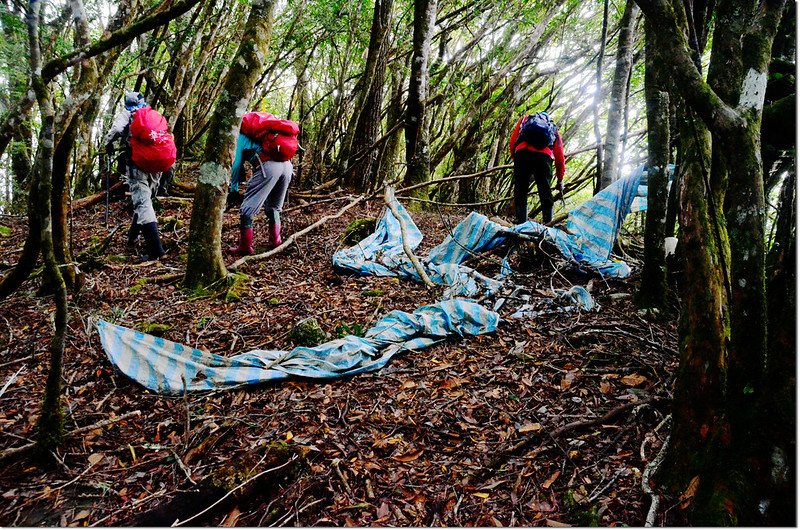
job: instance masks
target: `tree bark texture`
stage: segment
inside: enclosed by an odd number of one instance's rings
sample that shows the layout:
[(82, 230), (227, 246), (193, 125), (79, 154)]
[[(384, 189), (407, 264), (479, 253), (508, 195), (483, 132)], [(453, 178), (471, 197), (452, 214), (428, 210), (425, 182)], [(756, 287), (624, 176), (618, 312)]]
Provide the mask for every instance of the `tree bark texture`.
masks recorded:
[(39, 225), (42, 255), (44, 259), (46, 280), (55, 287), (55, 326), (54, 335), (50, 343), (50, 360), (41, 411), (37, 423), (37, 444), (42, 453), (47, 455), (63, 440), (64, 420), (61, 404), (61, 385), (63, 354), (67, 321), (67, 296), (66, 287), (54, 252), (51, 219), (52, 168), (54, 140), (54, 114), (51, 91), (41, 75), (41, 52), (39, 42), (39, 14), (42, 3), (38, 0), (29, 0), (27, 19), (29, 42), (29, 59), (31, 74), (31, 84), (35, 93), (42, 121), (39, 138), (39, 151), (36, 160), (32, 185), (38, 188), (36, 195), (38, 199), (37, 207), (29, 211), (29, 218), (38, 217), (38, 222), (31, 222), (30, 226)]
[(628, 82), (632, 65), (636, 21), (639, 11), (638, 7), (633, 0), (627, 0), (621, 22), (617, 48), (616, 61), (610, 96), (610, 102), (607, 117), (607, 128), (600, 186), (603, 189), (619, 178), (620, 138), (626, 99)]
[(274, 0), (266, 0), (254, 3), (242, 33), (242, 40), (229, 68), (221, 95), (212, 118), (206, 142), (206, 148), (197, 183), (190, 224), (188, 261), (183, 283), (184, 287), (192, 289), (208, 286), (226, 276), (227, 272), (221, 253), (222, 220), (231, 165), (242, 116), (248, 111), (255, 84), (264, 66), (272, 31)]
[(648, 135), (648, 188), (644, 259), (637, 301), (641, 307), (650, 307), (661, 308), (665, 306), (667, 291), (666, 264), (664, 244), (670, 146), (669, 93), (665, 77), (660, 71), (660, 63), (654, 38), (652, 25), (646, 22), (646, 31), (645, 97), (647, 109)]
[(595, 89), (593, 106), (594, 122), (594, 129), (596, 146), (596, 157), (597, 161), (596, 176), (595, 194), (600, 191), (600, 179), (603, 172), (603, 145), (600, 127), (600, 106), (603, 100), (603, 92), (602, 73), (605, 51), (608, 27), (608, 20), (609, 0), (604, 0), (603, 19), (595, 80)]
[[(690, 518), (693, 524), (758, 524), (763, 521), (757, 505), (769, 485), (770, 441), (763, 425), (763, 404), (774, 390), (764, 377), (768, 364), (765, 274), (763, 169), (760, 158), (760, 127), (770, 50), (784, 4), (783, 0), (720, 3), (718, 14), (726, 23), (716, 25), (708, 84), (704, 80), (683, 30), (692, 22), (682, 7), (663, 0), (637, 0), (649, 21), (658, 27), (657, 42), (666, 67), (686, 100), (688, 117), (680, 131), (683, 146), (693, 137), (695, 144), (707, 145), (707, 129), (714, 138), (713, 167), (708, 156), (695, 157), (705, 178), (698, 180), (685, 164), (691, 163), (691, 150), (684, 150), (680, 224), (685, 273), (679, 338), (681, 359), (676, 388), (670, 465), (673, 485), (680, 491), (696, 476), (699, 481)], [(691, 119), (695, 112), (702, 120), (702, 124)]]
[(406, 173), (403, 184), (410, 185), (427, 181), (429, 177), (430, 151), (428, 132), (426, 126), (426, 101), (428, 93), (429, 65), (430, 50), (437, 9), (437, 0), (414, 0), (413, 50), (406, 115), (405, 131), (406, 147)]
[(340, 167), (348, 172), (344, 176), (345, 184), (359, 191), (365, 190), (373, 184), (378, 165), (379, 149), (372, 147), (380, 133), (381, 115), (389, 46), (389, 33), (393, 0), (376, 0), (375, 4), (366, 65), (362, 80), (362, 85), (351, 121), (352, 135), (346, 145), (346, 154)]

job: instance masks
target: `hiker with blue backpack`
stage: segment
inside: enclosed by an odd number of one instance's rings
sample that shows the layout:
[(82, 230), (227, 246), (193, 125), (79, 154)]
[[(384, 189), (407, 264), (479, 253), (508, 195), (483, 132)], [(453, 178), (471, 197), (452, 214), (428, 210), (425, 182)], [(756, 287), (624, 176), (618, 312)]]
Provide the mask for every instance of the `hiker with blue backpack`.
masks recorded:
[(551, 189), (553, 166), (555, 161), (557, 184), (563, 198), (563, 180), (565, 172), (565, 159), (561, 135), (551, 117), (545, 111), (520, 117), (510, 138), (510, 151), (514, 166), (514, 199), (515, 223), (519, 224), (528, 220), (527, 198), (532, 176), (537, 186), (542, 212), (543, 223), (548, 224), (552, 219), (554, 201)]
[(161, 241), (152, 199), (159, 187), (162, 174), (171, 169), (176, 159), (176, 148), (173, 137), (168, 131), (167, 123), (163, 116), (148, 106), (142, 94), (137, 91), (126, 92), (124, 99), (125, 109), (119, 112), (115, 117), (105, 139), (106, 151), (110, 157), (114, 150), (114, 144), (119, 138), (123, 147), (122, 159), (124, 173), (131, 195), (134, 212), (126, 243), (129, 248), (133, 248), (140, 232), (143, 236), (146, 246), (146, 252), (140, 256), (144, 262), (158, 259), (165, 254)]
[(249, 161), (254, 171), (246, 186), (245, 194), (240, 207), (240, 241), (238, 246), (228, 247), (228, 253), (238, 256), (252, 255), (254, 251), (254, 216), (263, 208), (267, 217), (268, 231), (268, 250), (274, 249), (282, 244), (281, 231), (281, 212), (293, 174), (291, 159), (299, 148), (297, 137), (299, 133), (299, 125), (293, 121), (279, 119), (267, 112), (249, 112), (243, 116), (236, 148), (229, 191), (229, 203), (233, 202), (230, 195), (238, 195), (238, 188), (242, 178), (243, 162)]

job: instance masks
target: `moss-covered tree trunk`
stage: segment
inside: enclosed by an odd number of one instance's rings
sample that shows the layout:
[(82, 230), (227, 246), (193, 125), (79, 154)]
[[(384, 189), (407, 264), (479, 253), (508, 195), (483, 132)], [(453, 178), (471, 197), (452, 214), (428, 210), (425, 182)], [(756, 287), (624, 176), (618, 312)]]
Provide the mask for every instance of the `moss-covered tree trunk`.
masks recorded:
[(414, 0), (414, 11), (413, 50), (407, 105), (405, 129), (406, 149), (406, 174), (404, 180), (406, 186), (428, 181), (430, 172), (430, 150), (428, 132), (426, 125), (426, 102), (428, 91), (430, 49), (437, 9), (437, 0)]
[(221, 247), (222, 220), (229, 177), (241, 118), (248, 110), (254, 87), (264, 66), (272, 30), (274, 0), (255, 0), (247, 21), (242, 31), (242, 40), (229, 68), (222, 91), (209, 127), (204, 155), (197, 181), (190, 225), (188, 261), (183, 283), (184, 287), (192, 289), (207, 286), (226, 276), (227, 272), (222, 256)]
[(664, 246), (667, 199), (668, 169), (670, 150), (669, 96), (666, 78), (661, 71), (654, 34), (655, 29), (651, 24), (645, 23), (646, 41), (645, 91), (648, 131), (648, 203), (645, 230), (645, 242), (644, 261), (637, 301), (641, 307), (661, 308), (665, 305), (667, 290), (666, 263)]
[(638, 7), (633, 0), (627, 0), (621, 21), (617, 47), (616, 61), (610, 96), (610, 102), (607, 117), (607, 128), (605, 142), (604, 157), (600, 182), (600, 190), (617, 180), (619, 172), (620, 140), (628, 83), (632, 65), (634, 45), (636, 35), (635, 31), (636, 21), (639, 11)]
[[(770, 513), (764, 495), (778, 469), (764, 411), (777, 387), (764, 376), (771, 359), (766, 348), (767, 340), (765, 281), (763, 169), (760, 158), (760, 127), (770, 50), (784, 4), (783, 0), (744, 3), (731, 1), (718, 2), (713, 47), (709, 78), (707, 84), (699, 70), (699, 48), (688, 45), (685, 28), (697, 27), (688, 23), (683, 3), (666, 0), (637, 0), (649, 22), (658, 27), (657, 41), (664, 63), (685, 99), (688, 118), (680, 131), (682, 145), (692, 141), (706, 151), (700, 158), (702, 179), (693, 178), (684, 157), (680, 221), (685, 273), (679, 337), (681, 362), (676, 383), (672, 445), (665, 474), (676, 492), (684, 492), (691, 482), (696, 487), (690, 517), (693, 524), (762, 524)], [(713, 135), (713, 157), (707, 152), (708, 140), (707, 130)]]
[(41, 117), (41, 127), (39, 137), (39, 149), (35, 164), (31, 185), (37, 188), (38, 205), (28, 213), (30, 218), (36, 217), (36, 222), (30, 222), (31, 226), (39, 225), (41, 248), (45, 266), (45, 277), (55, 289), (55, 332), (50, 344), (50, 361), (41, 410), (37, 423), (37, 444), (40, 451), (46, 455), (59, 444), (63, 437), (63, 411), (61, 405), (61, 380), (67, 318), (67, 290), (54, 252), (51, 219), (52, 170), (54, 139), (54, 114), (51, 91), (41, 75), (41, 53), (39, 43), (39, 17), (41, 2), (37, 0), (30, 0), (27, 15), (29, 42), (29, 59), (31, 74), (31, 84), (35, 93)]

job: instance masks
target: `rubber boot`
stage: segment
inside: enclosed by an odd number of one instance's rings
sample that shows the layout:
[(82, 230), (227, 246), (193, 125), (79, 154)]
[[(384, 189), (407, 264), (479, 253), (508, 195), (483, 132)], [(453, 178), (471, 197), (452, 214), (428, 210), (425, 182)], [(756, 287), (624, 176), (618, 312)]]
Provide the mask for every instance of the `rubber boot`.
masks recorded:
[(135, 247), (136, 240), (138, 236), (140, 229), (140, 225), (137, 223), (138, 215), (134, 214), (131, 226), (129, 230), (127, 235), (126, 246), (131, 249)]
[(165, 254), (159, 235), (157, 223), (155, 222), (144, 224), (139, 226), (145, 241), (147, 250), (147, 254), (141, 256), (142, 261), (150, 261), (158, 259)]
[(269, 224), (269, 236), (268, 249), (271, 250), (278, 247), (282, 244), (281, 233), (281, 226), (279, 223)]
[(240, 228), (240, 242), (238, 246), (228, 248), (228, 253), (241, 256), (248, 255), (252, 255), (254, 252), (253, 240), (254, 242), (254, 232), (252, 227), (248, 228)]

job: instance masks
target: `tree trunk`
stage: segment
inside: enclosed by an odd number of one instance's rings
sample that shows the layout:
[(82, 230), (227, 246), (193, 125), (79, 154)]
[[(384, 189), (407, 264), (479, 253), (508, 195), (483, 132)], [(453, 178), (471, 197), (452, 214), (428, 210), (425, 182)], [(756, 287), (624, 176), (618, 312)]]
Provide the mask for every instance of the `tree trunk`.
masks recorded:
[(665, 251), (664, 246), (667, 199), (668, 169), (670, 149), (669, 94), (661, 68), (653, 33), (656, 29), (646, 22), (646, 43), (645, 94), (647, 110), (648, 134), (648, 185), (647, 210), (644, 243), (644, 261), (637, 301), (641, 307), (663, 308), (666, 302), (667, 286)]
[(52, 235), (51, 214), (52, 171), (54, 138), (54, 112), (52, 102), (52, 95), (47, 84), (41, 77), (41, 53), (39, 45), (39, 15), (41, 4), (39, 0), (29, 0), (27, 19), (29, 40), (29, 57), (31, 73), (31, 84), (36, 95), (42, 121), (39, 139), (39, 152), (36, 160), (32, 185), (37, 187), (38, 205), (29, 212), (30, 226), (39, 225), (41, 246), (45, 265), (45, 276), (51, 285), (55, 286), (55, 332), (50, 344), (50, 362), (41, 411), (37, 423), (37, 443), (40, 453), (47, 455), (56, 448), (63, 438), (64, 420), (61, 404), (61, 387), (62, 365), (67, 319), (67, 296), (66, 287), (54, 251)]
[(414, 15), (413, 48), (410, 83), (407, 104), (405, 129), (406, 149), (406, 161), (407, 167), (403, 185), (410, 185), (425, 182), (429, 179), (430, 149), (425, 119), (429, 72), (428, 68), (431, 42), (434, 28), (437, 8), (437, 0), (414, 0)]
[[(381, 148), (377, 173), (375, 181), (379, 183), (393, 180), (396, 173), (396, 166), (399, 157), (401, 134), (400, 129), (391, 134)], [(390, 79), (391, 91), (389, 107), (386, 120), (386, 128), (389, 132), (404, 119), (404, 113), (402, 96), (403, 92), (403, 75), (400, 67), (396, 65), (390, 69)]]
[(346, 154), (339, 166), (343, 170), (348, 170), (347, 174), (343, 175), (345, 184), (357, 190), (363, 190), (373, 183), (376, 170), (379, 150), (373, 146), (379, 136), (383, 103), (384, 83), (389, 47), (388, 31), (390, 26), (393, 0), (376, 0), (365, 71), (362, 80), (362, 88), (357, 101), (351, 125), (350, 141), (345, 144), (350, 147), (342, 151)]
[(609, 0), (604, 0), (603, 19), (601, 34), (600, 45), (597, 62), (595, 85), (595, 91), (593, 100), (594, 128), (596, 146), (596, 157), (597, 161), (596, 180), (594, 190), (595, 194), (600, 191), (600, 179), (603, 172), (603, 144), (600, 129), (600, 109), (603, 99), (603, 90), (602, 73), (608, 27), (608, 20)]
[(227, 73), (221, 98), (218, 102), (209, 128), (205, 154), (198, 178), (190, 224), (188, 261), (183, 283), (184, 287), (192, 289), (208, 286), (226, 276), (227, 272), (221, 253), (221, 241), (222, 221), (231, 164), (242, 116), (247, 112), (254, 86), (262, 70), (269, 46), (272, 29), (274, 0), (254, 3), (242, 34), (243, 38)]
[(622, 121), (625, 105), (628, 81), (632, 65), (636, 21), (639, 9), (633, 0), (627, 0), (623, 16), (620, 25), (615, 70), (611, 89), (610, 102), (607, 118), (607, 130), (605, 142), (605, 149), (600, 182), (600, 189), (603, 189), (619, 178), (619, 166), (618, 161), (620, 154), (619, 146)]
[[(715, 63), (708, 70), (715, 73), (706, 84), (699, 69), (698, 54), (692, 52), (684, 34), (689, 22), (681, 4), (672, 4), (667, 0), (637, 0), (649, 22), (660, 29), (656, 34), (662, 61), (685, 98), (689, 117), (695, 112), (704, 123), (687, 120), (680, 131), (682, 145), (692, 142), (703, 147), (700, 171), (704, 178), (699, 182), (684, 156), (681, 203), (681, 236), (685, 273), (679, 333), (681, 363), (677, 377), (668, 473), (675, 491), (683, 491), (690, 482), (696, 483), (690, 519), (693, 524), (758, 524), (763, 522), (762, 492), (768, 489), (775, 460), (764, 422), (764, 406), (776, 390), (764, 373), (769, 365), (766, 322), (763, 173), (760, 158), (760, 126), (770, 49), (783, 8), (783, 0), (760, 3), (754, 12), (732, 1), (719, 4), (719, 17), (728, 24), (716, 26), (714, 38), (712, 61), (730, 61), (731, 69)], [(714, 167), (709, 175), (708, 131), (714, 136)]]

